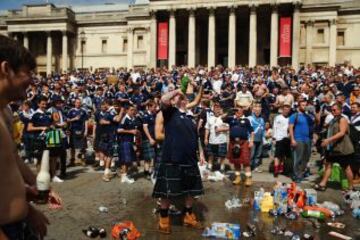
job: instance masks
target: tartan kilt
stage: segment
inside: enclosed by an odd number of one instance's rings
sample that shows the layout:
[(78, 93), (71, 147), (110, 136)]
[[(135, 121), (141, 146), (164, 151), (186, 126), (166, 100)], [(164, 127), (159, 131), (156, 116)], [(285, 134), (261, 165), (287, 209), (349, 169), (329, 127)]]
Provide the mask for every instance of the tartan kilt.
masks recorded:
[(87, 144), (86, 139), (84, 135), (83, 136), (75, 134), (76, 133), (71, 133), (70, 138), (70, 144), (71, 148), (78, 149), (85, 149)]
[(98, 151), (99, 150), (100, 138), (100, 134), (98, 130), (96, 130), (95, 133), (94, 145), (93, 147), (95, 151)]
[[(236, 140), (230, 140), (229, 146), (228, 157), (229, 161), (233, 164), (234, 164), (236, 168), (240, 168), (242, 164), (245, 167), (250, 166), (250, 162), (251, 150), (249, 147), (249, 142), (246, 140), (234, 141)], [(233, 149), (237, 143), (238, 144), (240, 145), (240, 156), (238, 157), (233, 156)]]
[(227, 143), (223, 143), (221, 144), (208, 144), (206, 148), (208, 156), (211, 156), (221, 158), (225, 158), (227, 155), (228, 150), (227, 145)]
[(45, 138), (36, 134), (30, 134), (29, 137), (29, 143), (30, 155), (33, 157), (37, 157), (35, 158), (41, 159), (41, 156), (42, 152), (46, 147), (46, 145)]
[(154, 159), (155, 157), (155, 147), (153, 146), (151, 146), (150, 141), (147, 139), (143, 139), (142, 144), (142, 156), (144, 160), (149, 161)]
[(113, 143), (115, 139), (114, 135), (113, 134), (105, 133), (101, 135), (100, 136), (99, 144), (98, 146), (98, 150), (105, 154), (107, 156), (112, 156), (113, 148)]
[(157, 174), (156, 178), (156, 182), (154, 188), (152, 197), (157, 198), (161, 198), (172, 199), (187, 196), (198, 196), (204, 194), (202, 182), (199, 169), (197, 165), (183, 165), (168, 163), (160, 163)]
[(121, 141), (118, 146), (119, 154), (118, 153), (119, 159), (121, 164), (129, 165), (130, 164), (136, 160), (136, 156), (132, 142)]

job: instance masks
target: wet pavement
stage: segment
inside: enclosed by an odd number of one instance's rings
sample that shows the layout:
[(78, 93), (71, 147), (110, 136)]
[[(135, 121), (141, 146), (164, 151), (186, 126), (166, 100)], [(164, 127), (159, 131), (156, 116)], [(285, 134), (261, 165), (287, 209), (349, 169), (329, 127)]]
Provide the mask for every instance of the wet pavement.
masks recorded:
[[(85, 168), (76, 168), (71, 170), (70, 179), (61, 184), (54, 184), (53, 188), (61, 194), (65, 206), (60, 210), (51, 210), (44, 206), (39, 207), (45, 211), (51, 222), (47, 239), (88, 239), (81, 231), (91, 225), (106, 228), (109, 237), (112, 224), (118, 221), (129, 220), (133, 221), (135, 225), (142, 235), (141, 239), (177, 239), (203, 239), (201, 235), (202, 231), (190, 229), (182, 226), (180, 216), (172, 216), (172, 235), (162, 235), (157, 232), (157, 216), (152, 213), (157, 203), (151, 196), (153, 186), (151, 182), (141, 178), (133, 184), (121, 184), (119, 178), (115, 178), (109, 183), (102, 182), (100, 173), (90, 172)], [(236, 223), (241, 225), (241, 231), (246, 230), (247, 223), (254, 223), (257, 229), (255, 237), (248, 238), (261, 240), (274, 239), (291, 239), (286, 237), (272, 234), (271, 230), (276, 226), (283, 227), (301, 236), (305, 233), (313, 235), (315, 239), (335, 239), (328, 236), (328, 231), (337, 231), (322, 223), (320, 229), (315, 229), (310, 221), (300, 218), (293, 221), (280, 217), (274, 218), (265, 213), (255, 212), (250, 205), (230, 210), (227, 210), (224, 204), (226, 200), (230, 199), (235, 196), (241, 199), (252, 197), (254, 191), (262, 187), (270, 191), (275, 180), (269, 173), (254, 174), (254, 185), (249, 188), (242, 186), (233, 186), (229, 180), (222, 182), (204, 182), (205, 195), (199, 198), (193, 209), (206, 226), (214, 222), (221, 222)], [(360, 221), (353, 218), (351, 213), (342, 200), (341, 190), (329, 188), (326, 192), (318, 192), (318, 202), (333, 201), (345, 209), (345, 214), (335, 220), (346, 224), (346, 228), (337, 232), (348, 235), (356, 239), (360, 239)], [(101, 213), (98, 209), (102, 205), (109, 209), (109, 213)], [(303, 183), (302, 188), (310, 187), (309, 183)], [(180, 200), (176, 207), (182, 209)]]

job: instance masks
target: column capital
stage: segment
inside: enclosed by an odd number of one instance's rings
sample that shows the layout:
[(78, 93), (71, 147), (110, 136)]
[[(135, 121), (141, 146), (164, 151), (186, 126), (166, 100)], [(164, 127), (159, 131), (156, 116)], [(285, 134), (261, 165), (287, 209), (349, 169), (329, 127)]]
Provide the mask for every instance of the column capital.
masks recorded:
[(208, 10), (209, 14), (210, 15), (214, 15), (216, 10), (216, 7), (210, 6), (212, 7), (207, 7), (206, 9)]
[(65, 30), (63, 30), (61, 31), (63, 36), (66, 35), (67, 35), (67, 31)]
[(189, 16), (194, 16), (196, 11), (196, 8), (192, 7), (188, 8), (187, 9), (189, 13)]
[(236, 5), (231, 5), (229, 6), (228, 7), (228, 8), (230, 12), (231, 13), (235, 13), (236, 10), (238, 6)]
[(337, 25), (338, 21), (337, 19), (330, 19), (329, 22), (330, 27), (332, 25)]
[(169, 10), (170, 16), (175, 16), (176, 12), (177, 9), (173, 8), (172, 8)]
[(127, 27), (127, 31), (128, 33), (132, 33), (134, 29), (132, 28), (134, 27)]
[(150, 10), (150, 12), (149, 13), (151, 18), (156, 18), (156, 10)]
[(278, 11), (279, 6), (277, 2), (275, 1), (276, 2), (272, 2), (270, 5), (272, 13), (277, 13)]
[(305, 22), (306, 26), (312, 26), (310, 27), (314, 26), (314, 22), (316, 21), (313, 20), (309, 20)]
[(300, 0), (294, 0), (292, 4), (293, 4), (294, 8), (294, 10), (295, 10), (299, 11), (301, 7), (302, 3), (302, 1)]
[(252, 13), (256, 12), (256, 7), (257, 9), (258, 5), (257, 3), (251, 3), (250, 5), (249, 3), (250, 12)]

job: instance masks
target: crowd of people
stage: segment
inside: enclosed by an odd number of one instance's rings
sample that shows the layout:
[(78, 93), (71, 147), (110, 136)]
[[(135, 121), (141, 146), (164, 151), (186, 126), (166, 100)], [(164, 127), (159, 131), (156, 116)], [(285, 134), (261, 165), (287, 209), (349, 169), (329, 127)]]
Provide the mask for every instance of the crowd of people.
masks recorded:
[(252, 186), (252, 172), (263, 171), (262, 158), (268, 156), (273, 159), (272, 169), (275, 179), (280, 174), (288, 174), (295, 182), (301, 182), (309, 173), (308, 163), (314, 147), (321, 154), (325, 172), (320, 182), (314, 185), (315, 189), (324, 191), (334, 162), (339, 163), (343, 167), (349, 182), (349, 189), (353, 188), (353, 179), (359, 178), (360, 151), (360, 70), (347, 63), (335, 66), (303, 66), (296, 72), (292, 66), (273, 67), (265, 66), (248, 67), (240, 66), (230, 69), (222, 66), (189, 68), (185, 66), (173, 66), (170, 70), (164, 67), (145, 70), (141, 68), (93, 71), (72, 71), (64, 74), (54, 73), (47, 76), (32, 74), (25, 98), (11, 98), (10, 106), (14, 114), (14, 137), (25, 163), (39, 164), (42, 152), (46, 145), (50, 150), (50, 171), (53, 182), (63, 182), (67, 177), (67, 167), (88, 164), (86, 148), (93, 147), (95, 152), (94, 167), (104, 170), (103, 181), (108, 182), (117, 174), (123, 183), (134, 183), (129, 172), (136, 171), (141, 164), (146, 178), (155, 180), (154, 197), (161, 198), (161, 205), (159, 229), (163, 232), (170, 233), (167, 211), (171, 198), (187, 195), (184, 223), (194, 227), (200, 227), (191, 209), (193, 198), (203, 193), (198, 164), (206, 164), (210, 171), (227, 171), (227, 159), (235, 171), (234, 186), (242, 183), (241, 170), (245, 171), (245, 186)]
[[(242, 165), (245, 171), (247, 187), (251, 185), (251, 171), (262, 172), (262, 157), (269, 155), (274, 159), (273, 173), (275, 177), (284, 172), (284, 161), (293, 161), (292, 169), (286, 169), (288, 174), (296, 181), (300, 181), (306, 176), (312, 147), (316, 147), (326, 161), (327, 170), (324, 179), (316, 187), (324, 190), (333, 159), (327, 157), (331, 144), (342, 137), (345, 133), (330, 140), (326, 136), (326, 129), (340, 116), (334, 109), (338, 107), (346, 125), (354, 126), (352, 132), (359, 130), (360, 72), (349, 64), (345, 64), (334, 67), (303, 67), (297, 72), (289, 66), (271, 68), (267, 66), (260, 66), (253, 68), (239, 66), (234, 69), (230, 69), (219, 66), (208, 69), (200, 66), (194, 69), (181, 66), (170, 69), (162, 68), (145, 70), (139, 69), (85, 72), (76, 71), (65, 74), (54, 74), (44, 77), (37, 75), (32, 77), (32, 82), (27, 91), (27, 100), (10, 104), (24, 126), (22, 132), (18, 134), (18, 142), (23, 144), (24, 152), (23, 157), (26, 162), (37, 161), (41, 158), (39, 148), (44, 140), (44, 133), (49, 129), (58, 129), (60, 138), (59, 145), (51, 149), (52, 162), (51, 173), (55, 182), (62, 182), (66, 177), (66, 167), (80, 164), (84, 165), (85, 151), (89, 144), (94, 146), (96, 165), (105, 170), (103, 180), (109, 182), (114, 175), (111, 170), (116, 168), (122, 182), (133, 183), (127, 172), (144, 162), (144, 175), (150, 179), (162, 154), (162, 139), (156, 137), (156, 118), (161, 126), (164, 120), (161, 108), (163, 104), (161, 97), (168, 92), (178, 91), (195, 106), (184, 110), (185, 117), (191, 119), (196, 126), (199, 146), (197, 150), (199, 159), (202, 163), (207, 162), (208, 169), (225, 171), (226, 158), (232, 163), (236, 170), (236, 178), (234, 184), (240, 184), (240, 170)], [(338, 158), (334, 159), (347, 169), (348, 177), (352, 173), (359, 174), (356, 170), (359, 161), (356, 157), (349, 162)], [(60, 165), (60, 176), (56, 175), (56, 165)], [(70, 159), (67, 160), (67, 149), (71, 149)], [(163, 131), (163, 126), (158, 128), (158, 132)], [(359, 142), (354, 142), (356, 149)]]

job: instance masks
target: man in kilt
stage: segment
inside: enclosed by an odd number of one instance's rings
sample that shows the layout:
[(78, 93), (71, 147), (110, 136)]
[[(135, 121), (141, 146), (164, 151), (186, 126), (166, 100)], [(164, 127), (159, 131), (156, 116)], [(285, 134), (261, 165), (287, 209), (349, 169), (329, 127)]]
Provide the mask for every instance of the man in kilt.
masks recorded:
[(118, 135), (119, 151), (120, 168), (121, 182), (130, 184), (134, 183), (134, 180), (128, 177), (127, 174), (128, 167), (132, 165), (136, 160), (136, 154), (134, 149), (135, 139), (138, 133), (137, 126), (136, 118), (135, 120), (136, 109), (134, 105), (129, 105), (126, 107), (126, 115), (122, 119), (118, 127), (117, 131)]
[(156, 141), (155, 140), (155, 127), (156, 109), (157, 105), (154, 101), (150, 100), (147, 105), (147, 110), (143, 117), (143, 122), (142, 129), (143, 127), (142, 136), (142, 157), (145, 161), (144, 166), (144, 173), (147, 178), (150, 178), (152, 172), (151, 168), (153, 165), (154, 160), (155, 156)]
[(114, 120), (117, 114), (115, 110), (111, 105), (112, 104), (111, 100), (105, 100), (104, 107), (106, 110), (104, 114), (100, 116), (99, 125), (101, 126), (100, 139), (98, 148), (101, 153), (99, 158), (104, 161), (105, 167), (103, 178), (104, 182), (109, 182), (112, 176), (110, 168), (113, 152), (113, 144), (115, 140), (115, 131), (116, 125)]
[(101, 168), (104, 166), (104, 162), (100, 147), (101, 137), (103, 130), (103, 128), (101, 124), (100, 125), (100, 120), (103, 119), (106, 112), (106, 103), (104, 102), (100, 102), (101, 106), (100, 109), (97, 110), (94, 115), (95, 121), (95, 128), (93, 132), (94, 136), (94, 144), (93, 142), (95, 153), (95, 162), (94, 167), (98, 167)]
[(197, 219), (192, 210), (193, 203), (195, 197), (203, 194), (203, 188), (198, 163), (197, 153), (198, 147), (198, 137), (196, 125), (190, 117), (186, 113), (187, 109), (195, 107), (201, 101), (203, 87), (201, 86), (198, 94), (193, 102), (189, 103), (187, 99), (180, 89), (169, 92), (162, 96), (161, 101), (162, 105), (161, 110), (163, 115), (165, 134), (165, 138), (163, 144), (162, 158), (159, 167), (153, 192), (153, 198), (161, 198), (159, 226), (159, 232), (167, 234), (171, 233), (170, 225), (170, 221), (168, 213), (170, 200), (185, 197), (185, 206), (183, 223), (187, 226), (201, 229), (202, 225)]
[(245, 186), (251, 186), (252, 183), (250, 161), (251, 149), (253, 146), (253, 142), (254, 136), (253, 129), (249, 120), (244, 114), (244, 109), (242, 106), (238, 106), (235, 110), (235, 114), (226, 118), (224, 122), (229, 124), (230, 130), (230, 141), (229, 146), (228, 157), (231, 163), (234, 164), (236, 171), (235, 173), (236, 177), (232, 184), (239, 185), (241, 182), (241, 178), (240, 174), (241, 166), (245, 169), (245, 174), (246, 178), (245, 182)]
[(81, 99), (75, 99), (74, 105), (75, 107), (70, 110), (67, 115), (69, 124), (70, 136), (71, 159), (71, 164), (74, 165), (74, 164), (85, 165), (83, 158), (81, 157), (85, 151), (85, 149), (87, 144), (86, 140), (87, 134), (87, 125), (88, 115), (86, 111), (81, 106)]

